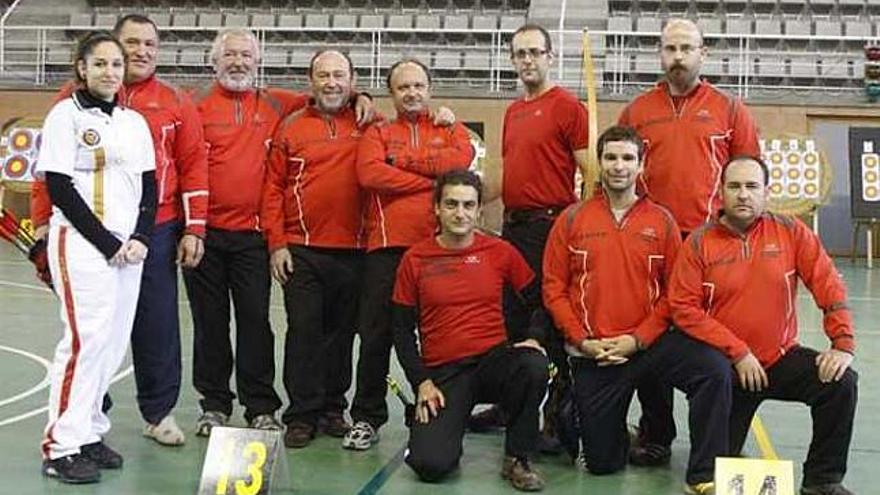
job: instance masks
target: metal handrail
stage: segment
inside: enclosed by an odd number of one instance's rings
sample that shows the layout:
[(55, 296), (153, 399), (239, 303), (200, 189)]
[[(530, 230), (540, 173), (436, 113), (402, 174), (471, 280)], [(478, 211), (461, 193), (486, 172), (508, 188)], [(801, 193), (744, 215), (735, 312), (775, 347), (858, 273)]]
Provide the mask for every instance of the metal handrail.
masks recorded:
[[(508, 30), (460, 30), (452, 29), (430, 30), (435, 34), (469, 34), (483, 37), (486, 41), (481, 43), (436, 45), (416, 44), (394, 41), (394, 37), (427, 32), (417, 28), (353, 28), (349, 29), (286, 27), (258, 27), (254, 29), (263, 48), (270, 48), (303, 46), (312, 49), (328, 42), (316, 40), (311, 43), (271, 42), (271, 35), (289, 33), (323, 33), (369, 34), (369, 41), (359, 43), (339, 41), (339, 47), (362, 47), (364, 56), (371, 62), (362, 66), (368, 73), (368, 82), (371, 87), (381, 87), (383, 56), (387, 49), (432, 52), (447, 49), (462, 52), (477, 51), (488, 56), (488, 67), (470, 67), (463, 62), (457, 67), (463, 71), (486, 71), (487, 75), (473, 79), (493, 93), (501, 92), (507, 85), (514, 83), (515, 77), (506, 56), (505, 37), (512, 33)], [(737, 72), (725, 70), (722, 75), (728, 78), (726, 86), (745, 98), (749, 98), (751, 90), (762, 86), (754, 83), (752, 69), (755, 44), (767, 40), (827, 44), (879, 44), (880, 37), (838, 36), (773, 35), (710, 33), (704, 36), (709, 41), (727, 40), (726, 48), (720, 51), (731, 65), (737, 65)], [(644, 71), (641, 81), (632, 81), (628, 64), (632, 57), (656, 52), (654, 40), (659, 41), (660, 33), (612, 30), (600, 31), (590, 31), (591, 39), (603, 40), (604, 52), (596, 58), (606, 76), (599, 81), (607, 94), (622, 95), (628, 87), (646, 84)], [(45, 84), (54, 74), (46, 69), (52, 66), (45, 54), (55, 44), (49, 41), (51, 32), (72, 32), (93, 30), (95, 26), (73, 26), (67, 25), (35, 26), (5, 25), (9, 13), (21, 0), (16, 0), (0, 21), (0, 78), (9, 75), (9, 49), (16, 44), (5, 39), (7, 34), (36, 30), (36, 44), (29, 40), (20, 52), (28, 54), (36, 48), (36, 56), (17, 65), (26, 66), (28, 79), (32, 74), (35, 84)], [(581, 31), (559, 29), (551, 31), (552, 36), (559, 36), (558, 79), (567, 86), (580, 89), (581, 77), (566, 75), (565, 68), (580, 68), (580, 45), (565, 45), (565, 37), (581, 37)], [(791, 59), (815, 56), (834, 57), (835, 53), (821, 50), (798, 50), (794, 51), (761, 51), (762, 55), (776, 55)], [(205, 33), (213, 36), (220, 28), (188, 26), (163, 28), (161, 33)], [(259, 70), (260, 81), (271, 76), (270, 70), (290, 65), (279, 65), (264, 61)], [(802, 86), (773, 84), (775, 88), (785, 87), (811, 89), (840, 89), (833, 86)], [(842, 61), (857, 60), (856, 52), (836, 52)], [(186, 42), (187, 46), (202, 45), (207, 49), (210, 41)], [(816, 72), (815, 80), (836, 80)], [(798, 74), (783, 74), (794, 79)]]

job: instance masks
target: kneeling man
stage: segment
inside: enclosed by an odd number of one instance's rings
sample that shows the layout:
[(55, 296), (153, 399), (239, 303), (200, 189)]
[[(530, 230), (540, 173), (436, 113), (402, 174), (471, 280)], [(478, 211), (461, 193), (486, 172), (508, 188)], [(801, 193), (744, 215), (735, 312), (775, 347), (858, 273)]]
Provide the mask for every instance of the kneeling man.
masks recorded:
[[(768, 194), (768, 168), (759, 158), (733, 158), (724, 170), (722, 181), (723, 212), (720, 218), (693, 232), (686, 241), (677, 261), (670, 284), (670, 304), (675, 322), (687, 333), (722, 351), (733, 364), (739, 381), (734, 385), (730, 422), (730, 449), (735, 456), (741, 452), (753, 415), (764, 399), (802, 402), (810, 407), (813, 421), (812, 439), (803, 469), (802, 495), (851, 495), (841, 484), (846, 470), (857, 397), (857, 375), (850, 367), (855, 347), (852, 315), (846, 305), (846, 288), (832, 261), (816, 236), (799, 219), (764, 212)], [(831, 347), (821, 352), (799, 345), (796, 312), (798, 278), (810, 290), (816, 303), (823, 312), (823, 326)]]
[(536, 338), (528, 335), (507, 335), (502, 314), (502, 291), (507, 283), (530, 303), (537, 304), (538, 296), (533, 273), (516, 249), (504, 241), (475, 232), (476, 224), (481, 210), (482, 186), (478, 176), (468, 171), (453, 171), (438, 178), (435, 189), (434, 206), (439, 226), (439, 234), (411, 247), (404, 255), (397, 273), (392, 312), (395, 351), (408, 379), (417, 396), (414, 421), (411, 427), (407, 463), (423, 481), (438, 481), (457, 468), (461, 456), (464, 431), (471, 410), (477, 402), (500, 403), (508, 415), (502, 476), (518, 490), (537, 491), (543, 488), (543, 479), (530, 467), (529, 458), (538, 441), (539, 407), (546, 394), (548, 359)]
[(544, 302), (564, 335), (573, 373), (575, 397), (580, 417), (581, 437), (587, 469), (594, 474), (609, 474), (625, 468), (628, 452), (627, 413), (636, 385), (650, 375), (688, 394), (691, 450), (687, 470), (685, 493), (713, 493), (714, 457), (726, 453), (731, 374), (730, 365), (721, 353), (671, 327), (665, 288), (681, 241), (680, 230), (669, 212), (636, 192), (636, 180), (643, 168), (643, 140), (629, 127), (611, 127), (598, 138), (601, 188), (591, 199), (571, 206), (558, 217), (549, 236), (544, 258)]

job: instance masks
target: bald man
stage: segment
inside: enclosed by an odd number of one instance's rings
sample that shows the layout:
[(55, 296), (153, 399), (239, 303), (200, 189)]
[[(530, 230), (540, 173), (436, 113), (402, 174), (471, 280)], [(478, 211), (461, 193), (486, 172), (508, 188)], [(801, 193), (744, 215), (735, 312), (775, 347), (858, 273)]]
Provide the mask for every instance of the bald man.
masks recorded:
[[(645, 143), (644, 171), (641, 176), (641, 186), (651, 200), (667, 208), (672, 214), (685, 236), (713, 217), (721, 207), (720, 184), (723, 167), (733, 156), (744, 155), (756, 156), (760, 154), (755, 123), (741, 101), (722, 92), (700, 77), (708, 52), (699, 28), (691, 21), (683, 19), (670, 19), (661, 34), (660, 55), (664, 77), (654, 89), (637, 97), (623, 110), (618, 124), (635, 128)], [(644, 413), (640, 425), (639, 445), (631, 451), (631, 463), (638, 465), (658, 465), (668, 463), (670, 452), (669, 446), (676, 434), (672, 413), (672, 393), (670, 388), (647, 382), (638, 389)]]

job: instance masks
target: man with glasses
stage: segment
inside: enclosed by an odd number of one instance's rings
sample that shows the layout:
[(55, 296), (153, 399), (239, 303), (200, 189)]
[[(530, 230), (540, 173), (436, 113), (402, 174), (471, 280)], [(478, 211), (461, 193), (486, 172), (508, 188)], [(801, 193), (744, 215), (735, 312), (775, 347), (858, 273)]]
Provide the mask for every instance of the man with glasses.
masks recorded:
[[(593, 184), (595, 175), (587, 170), (588, 121), (586, 109), (573, 94), (556, 85), (548, 76), (554, 55), (549, 33), (540, 25), (526, 24), (515, 31), (511, 43), (511, 61), (524, 86), (525, 94), (508, 107), (504, 118), (502, 136), (503, 171), (502, 178), (502, 196), (504, 207), (503, 237), (518, 249), (540, 281), (545, 243), (554, 219), (563, 209), (578, 199), (575, 190), (575, 174), (579, 168), (589, 184)], [(560, 368), (566, 368), (561, 340), (552, 329), (550, 319), (543, 307), (531, 313), (509, 289), (505, 295), (506, 324), (515, 332), (531, 327), (546, 334), (549, 353), (553, 362)], [(568, 376), (566, 371), (559, 376)]]
[[(619, 118), (619, 124), (635, 128), (645, 141), (645, 161), (641, 184), (649, 198), (670, 210), (685, 236), (714, 216), (721, 206), (719, 188), (723, 166), (733, 155), (760, 155), (756, 126), (751, 116), (741, 101), (722, 92), (699, 76), (707, 52), (700, 30), (692, 21), (672, 18), (662, 31), (660, 55), (665, 77), (654, 89), (639, 96), (626, 107)], [(658, 465), (667, 463), (671, 452), (669, 447), (676, 434), (672, 411), (672, 388), (644, 384), (639, 389), (639, 398), (643, 408), (638, 445), (631, 450), (630, 461), (637, 465)]]

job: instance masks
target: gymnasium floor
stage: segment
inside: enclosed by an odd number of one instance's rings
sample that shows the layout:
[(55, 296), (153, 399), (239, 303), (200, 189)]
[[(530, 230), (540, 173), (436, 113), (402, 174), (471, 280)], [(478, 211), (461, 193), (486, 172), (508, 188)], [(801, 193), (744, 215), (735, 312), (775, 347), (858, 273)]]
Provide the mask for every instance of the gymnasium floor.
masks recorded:
[[(175, 416), (188, 435), (187, 445), (177, 448), (162, 447), (140, 436), (142, 424), (135, 405), (133, 377), (127, 361), (111, 389), (115, 404), (111, 417), (115, 426), (106, 440), (126, 457), (124, 470), (105, 471), (101, 484), (77, 487), (63, 485), (40, 475), (39, 441), (44, 425), (48, 386), (44, 376), (60, 331), (55, 297), (36, 282), (29, 264), (5, 242), (0, 248), (0, 450), (0, 494), (196, 494), (207, 440), (192, 435), (197, 412), (197, 397), (190, 384), (191, 325), (183, 288), (180, 301), (184, 354), (184, 386)], [(482, 494), (513, 492), (498, 476), (502, 442), (501, 434), (468, 435), (460, 473), (443, 485), (419, 484), (410, 470), (396, 462), (407, 437), (398, 400), (389, 397), (392, 420), (383, 428), (381, 442), (366, 454), (341, 450), (338, 439), (320, 437), (307, 449), (287, 451), (286, 464), (293, 489), (298, 494)], [(880, 372), (880, 317), (880, 271), (874, 272), (845, 260), (837, 260), (850, 289), (850, 306), (854, 309), (859, 349), (855, 367), (860, 374), (860, 399), (846, 485), (858, 494), (878, 493), (873, 471), (880, 463), (880, 429), (870, 426), (872, 417), (880, 408), (880, 385), (872, 378)], [(563, 457), (544, 457), (536, 463), (547, 479), (546, 493), (639, 494), (680, 494), (687, 453), (686, 412), (681, 395), (677, 395), (676, 415), (679, 428), (670, 468), (631, 468), (616, 476), (596, 477), (573, 469)], [(800, 482), (800, 469), (810, 437), (809, 411), (803, 406), (768, 402), (759, 411), (780, 458), (795, 460), (797, 486)], [(821, 316), (802, 287), (798, 310), (803, 343), (823, 349), (828, 343), (821, 331)], [(276, 344), (276, 362), (280, 363), (280, 350), (285, 329), (283, 309), (277, 288), (273, 294), (272, 324), (279, 337)], [(241, 408), (236, 408), (234, 422), (242, 425)], [(750, 438), (748, 448), (755, 456), (758, 450)], [(394, 375), (404, 383), (396, 362)], [(284, 393), (279, 379), (276, 389)], [(272, 493), (290, 493), (286, 488)]]

